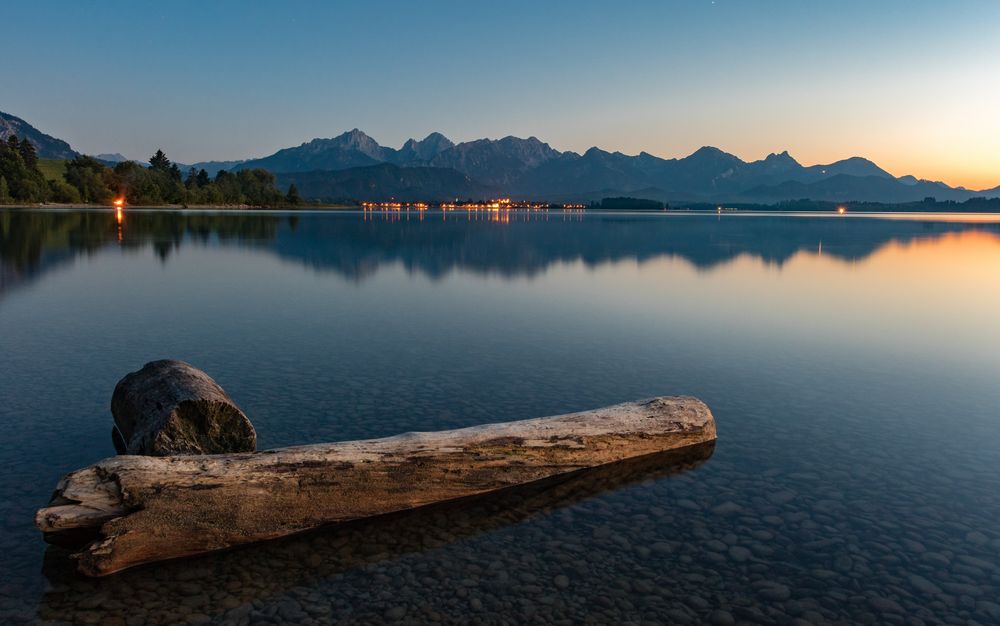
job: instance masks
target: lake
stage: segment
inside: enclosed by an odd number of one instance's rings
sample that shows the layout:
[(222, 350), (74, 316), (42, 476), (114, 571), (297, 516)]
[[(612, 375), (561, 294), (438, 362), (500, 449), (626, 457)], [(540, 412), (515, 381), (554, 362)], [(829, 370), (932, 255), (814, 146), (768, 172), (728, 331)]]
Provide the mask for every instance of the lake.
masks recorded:
[[(990, 216), (622, 214), (579, 212), (124, 212), (0, 210), (0, 522), (0, 622), (171, 623), (485, 622), (490, 623), (1000, 623), (1000, 223)], [(32, 520), (63, 474), (113, 454), (109, 405), (114, 383), (150, 359), (183, 358), (213, 376), (252, 419), (260, 448), (380, 436), (558, 414), (658, 395), (689, 394), (702, 398), (716, 415), (719, 438), (712, 456), (671, 471), (639, 465), (591, 474), (571, 483), (347, 525), (203, 558), (153, 565), (95, 581), (78, 577), (62, 550), (45, 545)]]

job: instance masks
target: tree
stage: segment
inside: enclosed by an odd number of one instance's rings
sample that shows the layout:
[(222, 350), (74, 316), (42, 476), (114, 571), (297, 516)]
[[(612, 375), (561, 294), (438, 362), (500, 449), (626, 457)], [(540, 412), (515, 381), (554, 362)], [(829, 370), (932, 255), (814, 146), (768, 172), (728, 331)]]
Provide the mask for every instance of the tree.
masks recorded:
[(11, 199), (8, 184), (5, 177), (0, 176), (0, 204), (10, 203)]
[(289, 204), (293, 205), (297, 205), (301, 203), (301, 198), (297, 189), (296, 185), (293, 183), (290, 185), (285, 199)]
[(20, 142), (19, 151), (24, 162), (28, 168), (35, 168), (38, 163), (38, 156), (34, 144), (26, 138)]
[(80, 155), (66, 163), (64, 179), (78, 190), (81, 200), (87, 202), (108, 203), (120, 187), (114, 172), (101, 163), (91, 157)]
[(208, 185), (211, 181), (207, 172), (205, 169), (201, 169), (198, 173), (196, 178), (196, 182), (198, 187), (204, 187)]
[[(41, 171), (37, 167), (37, 156), (33, 145), (27, 140), (20, 140), (12, 134), (5, 142), (0, 143), (0, 175), (6, 180), (9, 199), (16, 202), (44, 202), (49, 192), (49, 185)], [(26, 158), (32, 161), (30, 165), (26, 162)]]
[(167, 171), (171, 166), (171, 162), (162, 150), (158, 149), (154, 155), (149, 160), (150, 165), (154, 170)]
[(65, 181), (49, 180), (50, 192), (50, 199), (56, 202), (72, 204), (81, 202), (81, 195), (78, 189)]
[(182, 177), (181, 171), (176, 163), (170, 164), (169, 173), (173, 180), (178, 182), (181, 181)]

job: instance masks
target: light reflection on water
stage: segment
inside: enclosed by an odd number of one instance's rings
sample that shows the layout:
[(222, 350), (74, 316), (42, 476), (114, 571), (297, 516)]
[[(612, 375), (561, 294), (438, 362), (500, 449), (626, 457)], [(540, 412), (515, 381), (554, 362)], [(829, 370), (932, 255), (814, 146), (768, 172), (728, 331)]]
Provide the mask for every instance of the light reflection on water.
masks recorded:
[[(0, 417), (6, 445), (0, 448), (0, 520), (4, 520), (0, 619), (98, 622), (295, 621), (673, 621), (818, 622), (1000, 622), (1000, 488), (1000, 388), (1000, 225), (986, 221), (797, 216), (585, 214), (564, 220), (559, 211), (496, 222), (451, 214), (371, 219), (373, 215), (126, 212), (120, 228), (114, 212), (0, 212)], [(223, 555), (140, 570), (104, 581), (81, 581), (67, 571), (64, 555), (47, 552), (30, 520), (62, 474), (110, 453), (108, 402), (116, 379), (148, 360), (165, 356), (189, 360), (213, 375), (252, 417), (263, 447), (383, 435), (553, 414), (668, 392), (702, 396), (717, 415), (720, 438), (713, 457), (681, 475), (613, 479), (567, 500), (549, 492), (393, 518)]]

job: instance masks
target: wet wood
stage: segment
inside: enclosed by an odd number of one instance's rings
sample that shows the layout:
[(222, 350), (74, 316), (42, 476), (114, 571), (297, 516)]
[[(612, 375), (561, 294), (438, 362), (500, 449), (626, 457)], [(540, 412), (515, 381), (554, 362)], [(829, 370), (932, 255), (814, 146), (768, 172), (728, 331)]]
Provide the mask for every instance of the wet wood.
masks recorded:
[(75, 554), (80, 572), (97, 577), (144, 563), (189, 556), (294, 534), (331, 523), (354, 520), (495, 491), (601, 465), (716, 440), (714, 417), (706, 405), (693, 397), (662, 397), (572, 414), (430, 433), (409, 433), (382, 439), (301, 446), (247, 454), (160, 457), (122, 456), (109, 458), (63, 477), (49, 505), (37, 512), (36, 523), (50, 541), (77, 540), (89, 532), (92, 539)]

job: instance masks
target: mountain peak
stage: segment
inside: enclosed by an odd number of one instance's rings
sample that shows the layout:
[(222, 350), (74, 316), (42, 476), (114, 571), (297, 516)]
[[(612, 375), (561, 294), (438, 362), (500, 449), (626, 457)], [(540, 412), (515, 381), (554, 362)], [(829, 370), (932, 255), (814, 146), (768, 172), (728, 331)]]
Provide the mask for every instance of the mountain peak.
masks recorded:
[(725, 158), (738, 159), (733, 155), (728, 153), (718, 148), (711, 146), (703, 146), (691, 154), (688, 158)]
[(428, 161), (442, 152), (456, 146), (453, 142), (441, 133), (436, 131), (430, 133), (422, 140), (409, 139), (404, 143), (397, 156), (400, 162), (415, 161)]
[(710, 146), (703, 146), (684, 159), (691, 162), (700, 162), (723, 163), (730, 165), (734, 165), (743, 163), (741, 159), (718, 148)]
[(830, 173), (840, 173), (855, 176), (876, 176), (884, 178), (894, 178), (891, 174), (878, 166), (870, 160), (862, 157), (855, 156), (843, 159), (822, 167), (825, 170)]
[(786, 150), (779, 153), (770, 153), (763, 159), (763, 163), (771, 167), (794, 168), (800, 167), (800, 165)]
[(358, 128), (353, 129), (343, 133), (335, 139), (342, 139), (355, 142), (370, 142), (377, 143), (374, 139)]

